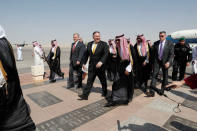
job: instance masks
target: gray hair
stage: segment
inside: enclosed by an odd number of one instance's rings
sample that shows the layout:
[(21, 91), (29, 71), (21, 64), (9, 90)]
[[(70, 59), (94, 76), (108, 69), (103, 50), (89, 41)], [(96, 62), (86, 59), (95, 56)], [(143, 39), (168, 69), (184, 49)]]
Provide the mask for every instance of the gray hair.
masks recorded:
[(78, 33), (74, 33), (73, 36), (76, 35), (79, 37), (80, 37), (80, 34)]

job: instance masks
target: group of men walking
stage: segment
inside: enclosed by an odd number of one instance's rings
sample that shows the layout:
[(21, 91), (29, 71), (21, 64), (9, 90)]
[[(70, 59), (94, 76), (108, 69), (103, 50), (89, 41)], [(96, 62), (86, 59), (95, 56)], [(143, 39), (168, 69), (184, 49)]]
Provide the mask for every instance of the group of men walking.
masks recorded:
[[(42, 66), (44, 69), (44, 61), (46, 61), (48, 65), (50, 70), (50, 74), (49, 79), (51, 83), (52, 83), (56, 82), (55, 75), (57, 74), (58, 76), (63, 78), (64, 80), (64, 74), (61, 70), (60, 65), (61, 64), (60, 61), (61, 52), (60, 48), (57, 43), (57, 40), (52, 40), (51, 43), (51, 48), (47, 57), (46, 58), (44, 50), (41, 45), (42, 44), (40, 44), (36, 41), (32, 42), (34, 49), (33, 53), (34, 59), (34, 65), (37, 66)], [(42, 73), (45, 75), (45, 72)]]
[[(102, 86), (102, 96), (107, 98), (108, 102), (105, 106), (111, 106), (119, 104), (127, 104), (132, 98), (134, 92), (134, 88), (138, 88), (142, 89), (147, 96), (152, 97), (155, 95), (155, 90), (158, 94), (162, 95), (166, 89), (168, 82), (168, 71), (171, 65), (173, 66), (172, 79), (175, 81), (184, 79), (185, 70), (187, 65), (192, 61), (192, 51), (188, 44), (186, 43), (184, 38), (181, 38), (175, 46), (171, 41), (166, 40), (166, 32), (162, 30), (159, 34), (159, 40), (152, 45), (146, 40), (144, 35), (138, 35), (136, 39), (136, 44), (133, 46), (130, 41), (123, 36), (125, 35), (116, 36), (115, 39), (110, 39), (107, 43), (101, 40), (100, 36), (100, 32), (96, 31), (93, 34), (93, 41), (88, 43), (86, 48), (83, 42), (78, 41), (80, 37), (78, 33), (73, 34), (74, 43), (72, 43), (70, 54), (69, 78), (68, 83), (68, 88), (74, 87), (75, 83), (73, 76), (74, 70), (77, 74), (78, 81), (77, 82), (77, 88), (81, 88), (83, 93), (79, 95), (80, 100), (87, 100), (92, 88), (96, 76), (98, 76)], [(87, 63), (89, 58), (88, 69), (88, 73), (87, 84), (82, 88), (82, 70)], [(113, 82), (111, 95), (108, 98), (107, 85), (107, 79)], [(161, 89), (156, 88), (156, 83), (158, 79), (159, 74), (164, 77), (162, 79)], [(148, 80), (151, 79), (150, 85), (148, 85)], [(179, 71), (179, 78), (176, 77)], [(193, 64), (195, 64), (193, 59)], [(161, 68), (162, 74), (160, 71)]]
[[(114, 40), (110, 39), (108, 44), (100, 39), (100, 32), (97, 31), (93, 33), (93, 41), (88, 43), (86, 47), (80, 38), (79, 34), (75, 33), (73, 36), (74, 42), (72, 45), (70, 55), (69, 77), (68, 88), (73, 88), (75, 81), (73, 78), (73, 71), (77, 72), (77, 88), (82, 88), (83, 92), (79, 96), (81, 100), (87, 100), (92, 88), (96, 76), (98, 76), (102, 86), (102, 96), (107, 98), (108, 101), (105, 106), (107, 107), (119, 104), (128, 104), (132, 99), (134, 91), (134, 87), (140, 88), (144, 87), (144, 92), (149, 96), (154, 96), (154, 91), (161, 95), (163, 94), (167, 84), (168, 84), (168, 70), (171, 65), (173, 65), (173, 80), (177, 80), (177, 71), (181, 72), (178, 81), (184, 78), (186, 66), (192, 61), (194, 71), (196, 74), (197, 52), (197, 48), (194, 48), (191, 56), (191, 48), (185, 43), (185, 38), (180, 39), (180, 42), (174, 46), (170, 41), (166, 40), (166, 31), (159, 32), (159, 40), (155, 42), (152, 46), (146, 41), (144, 35), (138, 35), (134, 47), (132, 45), (124, 36), (125, 35), (116, 36)], [(34, 131), (36, 127), (30, 116), (30, 109), (23, 96), (13, 51), (12, 46), (6, 38), (5, 32), (0, 25), (0, 114), (1, 118), (0, 123), (0, 131)], [(43, 65), (42, 59), (43, 60), (47, 61), (51, 72), (49, 78), (51, 82), (55, 82), (55, 73), (64, 79), (64, 73), (61, 72), (60, 65), (60, 56), (61, 52), (56, 40), (52, 40), (49, 55), (45, 57), (43, 48), (41, 46), (37, 41), (33, 42), (35, 58), (35, 65)], [(88, 77), (86, 86), (82, 87), (83, 68), (86, 68), (86, 64), (88, 64)], [(160, 69), (162, 69), (162, 73), (163, 79), (161, 89), (156, 88), (156, 83)], [(110, 97), (106, 97), (108, 93), (107, 88), (107, 79), (113, 82), (112, 87), (112, 92)], [(148, 81), (151, 77), (151, 81), (150, 88), (148, 88)]]

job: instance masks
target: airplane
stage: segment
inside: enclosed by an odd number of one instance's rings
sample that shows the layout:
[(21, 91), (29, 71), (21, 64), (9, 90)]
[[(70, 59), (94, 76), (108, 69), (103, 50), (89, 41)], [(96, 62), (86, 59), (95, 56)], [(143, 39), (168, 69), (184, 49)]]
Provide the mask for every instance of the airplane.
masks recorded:
[(24, 46), (28, 46), (29, 44), (28, 45), (25, 41), (21, 44), (12, 44), (14, 45), (24, 47)]
[(168, 35), (166, 39), (172, 41), (174, 43), (178, 43), (180, 38), (184, 37), (186, 41), (186, 43), (190, 43), (189, 44), (193, 43), (197, 44), (197, 29), (194, 29), (190, 30), (183, 30), (174, 32), (169, 35)]

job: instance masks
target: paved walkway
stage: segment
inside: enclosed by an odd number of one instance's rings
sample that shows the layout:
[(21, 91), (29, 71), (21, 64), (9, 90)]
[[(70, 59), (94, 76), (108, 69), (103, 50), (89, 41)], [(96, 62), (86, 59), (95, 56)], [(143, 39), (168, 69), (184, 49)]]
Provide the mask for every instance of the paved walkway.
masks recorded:
[[(46, 78), (43, 82), (38, 83), (34, 83), (31, 77), (31, 73), (24, 73), (20, 75), (21, 83), (25, 99), (31, 108), (31, 115), (33, 119), (37, 126), (37, 131), (67, 131), (71, 130), (80, 131), (161, 131), (165, 130), (180, 131), (192, 131), (197, 130), (197, 90), (191, 90), (187, 87), (180, 88), (166, 93), (169, 97), (183, 104), (180, 106), (181, 112), (175, 114), (177, 104), (166, 98), (157, 95), (152, 98), (148, 98), (139, 90), (135, 88), (135, 97), (132, 102), (130, 102), (128, 106), (121, 106), (109, 108), (103, 106), (106, 102), (101, 95), (101, 86), (98, 81), (95, 82), (94, 87), (88, 101), (79, 101), (77, 95), (82, 91), (74, 89), (66, 89), (66, 80), (58, 80), (56, 83), (50, 84)], [(68, 77), (68, 68), (64, 68), (63, 70), (65, 73), (66, 77)], [(109, 83), (108, 89), (111, 90), (111, 83)], [(86, 80), (83, 82), (86, 83)]]

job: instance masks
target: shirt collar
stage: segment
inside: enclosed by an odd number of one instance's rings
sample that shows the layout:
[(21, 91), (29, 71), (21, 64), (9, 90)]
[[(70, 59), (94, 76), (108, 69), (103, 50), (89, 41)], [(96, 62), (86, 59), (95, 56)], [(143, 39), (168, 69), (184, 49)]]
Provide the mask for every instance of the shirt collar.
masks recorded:
[(166, 40), (166, 38), (164, 41), (160, 41), (160, 43), (165, 44)]
[(76, 46), (77, 44), (79, 41), (79, 39), (76, 43), (75, 41)]

